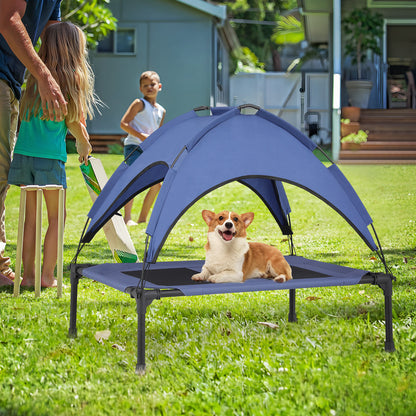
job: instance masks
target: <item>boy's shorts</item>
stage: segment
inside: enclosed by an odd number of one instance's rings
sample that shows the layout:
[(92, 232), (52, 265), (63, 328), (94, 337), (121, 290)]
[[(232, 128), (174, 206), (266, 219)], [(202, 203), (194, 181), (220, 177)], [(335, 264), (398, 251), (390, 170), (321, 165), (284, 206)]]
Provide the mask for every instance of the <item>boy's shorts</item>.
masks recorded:
[(143, 152), (139, 145), (127, 145), (125, 146), (124, 147), (124, 151), (125, 163), (130, 166)]
[(65, 167), (65, 163), (60, 160), (29, 156), (18, 154), (14, 154), (11, 164), (8, 177), (8, 184), (13, 185), (37, 185), (41, 186), (48, 185), (61, 185), (65, 188), (67, 188)]

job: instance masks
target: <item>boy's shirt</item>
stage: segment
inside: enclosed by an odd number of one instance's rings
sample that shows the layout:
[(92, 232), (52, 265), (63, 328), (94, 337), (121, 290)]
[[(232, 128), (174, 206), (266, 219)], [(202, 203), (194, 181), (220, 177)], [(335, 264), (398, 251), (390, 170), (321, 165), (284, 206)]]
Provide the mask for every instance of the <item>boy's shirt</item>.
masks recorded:
[[(139, 132), (150, 135), (152, 133), (159, 127), (166, 109), (164, 109), (161, 105), (157, 103), (153, 106), (145, 99), (142, 98), (142, 100), (144, 107), (142, 111), (136, 114), (134, 118), (130, 123), (131, 127), (132, 127)], [(139, 145), (142, 141), (138, 137), (128, 134), (124, 141), (124, 145)]]

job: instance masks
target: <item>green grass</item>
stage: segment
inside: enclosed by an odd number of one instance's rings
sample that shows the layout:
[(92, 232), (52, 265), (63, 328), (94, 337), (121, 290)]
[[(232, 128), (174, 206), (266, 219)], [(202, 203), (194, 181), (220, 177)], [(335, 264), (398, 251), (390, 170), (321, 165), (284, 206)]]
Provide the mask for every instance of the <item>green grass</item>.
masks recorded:
[[(175, 298), (166, 298), (152, 303), (148, 310), (146, 341), (147, 374), (139, 378), (135, 373), (137, 324), (134, 301), (129, 296), (88, 279), (80, 281), (78, 313), (78, 338), (68, 338), (69, 310), (69, 273), (65, 270), (63, 298), (57, 299), (55, 289), (43, 289), (40, 298), (35, 298), (33, 290), (24, 290), (16, 299), (9, 288), (0, 288), (0, 415), (7, 415), (289, 415), (416, 415), (416, 279), (416, 165), (410, 166), (345, 166), (341, 167), (363, 201), (373, 219), (389, 264), (396, 277), (393, 300), (395, 353), (384, 353), (384, 299), (380, 289), (371, 285), (297, 290), (298, 323), (287, 323), (288, 295), (286, 291)], [(287, 186), (297, 254), (313, 259), (382, 272), (382, 265), (345, 221), (318, 199), (293, 186)], [(249, 230), (250, 239), (277, 244), (285, 254), (289, 246), (260, 200), (247, 189), (237, 184), (231, 184), (208, 195), (194, 205), (175, 226), (158, 260), (202, 259), (206, 236), (206, 227), (200, 215), (202, 209), (232, 209), (238, 212), (254, 211), (256, 216)], [(90, 203), (74, 154), (67, 164), (68, 186), (64, 260), (66, 267), (73, 258)], [(15, 257), (19, 195), (18, 189), (12, 187), (8, 194), (6, 220), (8, 242), (7, 253)], [(103, 263), (113, 261), (101, 230), (79, 256), (79, 262)], [(129, 229), (140, 257), (144, 254), (145, 224)], [(121, 161), (120, 156), (101, 156), (109, 175)], [(97, 343), (94, 333), (109, 329), (110, 338)], [(134, 213), (139, 214), (141, 196), (135, 199)], [(264, 321), (278, 324), (275, 330), (258, 323)]]

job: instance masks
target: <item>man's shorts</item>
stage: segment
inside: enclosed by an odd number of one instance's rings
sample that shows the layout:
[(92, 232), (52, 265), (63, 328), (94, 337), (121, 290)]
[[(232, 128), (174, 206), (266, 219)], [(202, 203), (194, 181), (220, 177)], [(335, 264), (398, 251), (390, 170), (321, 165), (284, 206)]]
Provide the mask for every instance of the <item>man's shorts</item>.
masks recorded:
[(65, 167), (65, 163), (60, 160), (28, 156), (15, 153), (9, 170), (8, 183), (11, 185), (37, 185), (41, 186), (48, 185), (61, 185), (65, 188), (67, 188)]

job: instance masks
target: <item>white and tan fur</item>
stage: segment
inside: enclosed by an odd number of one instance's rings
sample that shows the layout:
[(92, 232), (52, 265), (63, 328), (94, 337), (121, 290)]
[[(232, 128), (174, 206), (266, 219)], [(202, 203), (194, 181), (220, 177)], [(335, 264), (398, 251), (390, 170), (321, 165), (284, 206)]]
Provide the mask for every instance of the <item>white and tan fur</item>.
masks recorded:
[(254, 213), (249, 212), (241, 215), (228, 211), (223, 211), (217, 214), (208, 210), (202, 210), (202, 216), (208, 227), (208, 241), (205, 246), (206, 256), (205, 262), (200, 273), (193, 275), (192, 279), (217, 283), (234, 282), (242, 282), (251, 278), (269, 278), (281, 283), (292, 279), (291, 268), (282, 254), (277, 248), (263, 243), (247, 241), (246, 229), (253, 221)]

